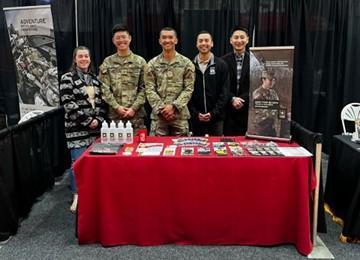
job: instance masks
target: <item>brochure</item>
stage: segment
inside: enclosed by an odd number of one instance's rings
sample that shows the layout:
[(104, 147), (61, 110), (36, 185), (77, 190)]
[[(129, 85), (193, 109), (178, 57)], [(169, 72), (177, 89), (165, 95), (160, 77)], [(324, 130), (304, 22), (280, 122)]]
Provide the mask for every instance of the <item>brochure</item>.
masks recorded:
[(122, 146), (123, 145), (117, 144), (99, 143), (94, 143), (91, 148), (90, 153), (93, 154), (117, 154), (119, 150)]

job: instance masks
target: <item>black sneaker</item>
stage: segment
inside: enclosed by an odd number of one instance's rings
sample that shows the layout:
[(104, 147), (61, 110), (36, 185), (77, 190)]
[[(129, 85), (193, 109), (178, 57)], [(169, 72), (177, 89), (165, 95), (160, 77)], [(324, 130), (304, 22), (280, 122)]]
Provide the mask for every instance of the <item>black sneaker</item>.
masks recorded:
[(7, 233), (0, 233), (0, 245), (6, 244), (10, 239), (12, 237)]

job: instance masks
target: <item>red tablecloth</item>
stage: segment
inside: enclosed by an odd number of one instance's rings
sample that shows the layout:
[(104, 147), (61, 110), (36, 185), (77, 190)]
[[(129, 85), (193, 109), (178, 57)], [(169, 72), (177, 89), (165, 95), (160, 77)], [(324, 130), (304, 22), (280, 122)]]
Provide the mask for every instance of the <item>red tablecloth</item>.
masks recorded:
[[(200, 156), (128, 156), (91, 155), (87, 152), (75, 163), (75, 169), (79, 195), (78, 222), (78, 238), (80, 244), (99, 242), (105, 246), (128, 244), (145, 245), (157, 245), (169, 243), (207, 245), (212, 244), (221, 245), (230, 244), (253, 245), (274, 245), (288, 243), (294, 244), (300, 253), (306, 255), (312, 251), (309, 210), (311, 191), (315, 183), (311, 157), (256, 157), (247, 155), (242, 157)], [(171, 143), (171, 138), (152, 138), (147, 141)], [(244, 140), (237, 137), (237, 141)]]

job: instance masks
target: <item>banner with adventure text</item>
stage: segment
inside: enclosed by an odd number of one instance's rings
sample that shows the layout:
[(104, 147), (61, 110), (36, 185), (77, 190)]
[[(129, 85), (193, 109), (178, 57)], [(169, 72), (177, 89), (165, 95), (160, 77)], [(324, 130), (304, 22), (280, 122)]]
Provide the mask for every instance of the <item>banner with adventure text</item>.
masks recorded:
[(250, 137), (282, 141), (288, 141), (292, 138), (290, 134), (291, 116), (292, 91), (293, 73), (293, 68), (294, 46), (286, 46), (284, 47), (254, 47), (250, 48), (250, 79), (249, 102), (249, 108), (248, 127), (246, 136)]
[(43, 5), (39, 6), (33, 6), (4, 8), (5, 16), (10, 40), (11, 48), (16, 68), (17, 80), (17, 87), (20, 106), (21, 118), (27, 113), (34, 110), (46, 111), (59, 106), (59, 95), (58, 78), (57, 63), (54, 32), (52, 15), (50, 5)]

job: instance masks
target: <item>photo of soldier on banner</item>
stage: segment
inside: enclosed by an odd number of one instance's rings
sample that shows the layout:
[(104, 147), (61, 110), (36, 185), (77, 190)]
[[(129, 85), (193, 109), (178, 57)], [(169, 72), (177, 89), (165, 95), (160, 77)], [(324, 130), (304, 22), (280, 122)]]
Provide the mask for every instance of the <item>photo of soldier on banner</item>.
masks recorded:
[(7, 25), (14, 62), (16, 67), (18, 95), (20, 106), (21, 118), (27, 113), (34, 110), (46, 111), (59, 106), (59, 95), (58, 78), (57, 63), (53, 23), (50, 5), (44, 5), (40, 6), (32, 6), (24, 7), (4, 8)]
[(249, 108), (248, 127), (246, 136), (250, 137), (276, 140), (289, 141), (291, 138), (290, 132), (293, 71), (293, 55), (294, 47), (291, 46), (287, 47), (254, 47), (250, 48), (250, 79), (249, 102)]

